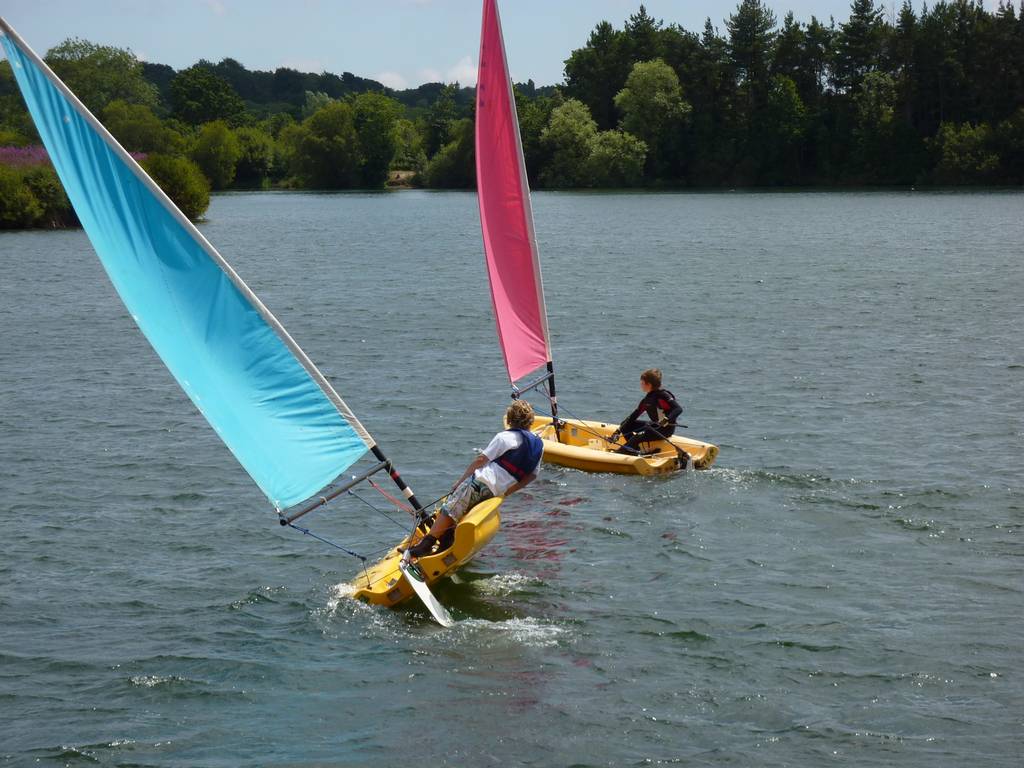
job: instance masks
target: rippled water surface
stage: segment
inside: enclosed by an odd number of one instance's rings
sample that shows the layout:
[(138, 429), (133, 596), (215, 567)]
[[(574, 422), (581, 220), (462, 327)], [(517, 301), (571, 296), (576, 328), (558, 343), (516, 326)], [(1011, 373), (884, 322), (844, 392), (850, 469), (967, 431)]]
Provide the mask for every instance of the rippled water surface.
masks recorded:
[[(657, 364), (685, 406), (689, 433), (722, 446), (713, 471), (658, 479), (595, 475), (548, 467), (531, 487), (507, 502), (500, 535), (474, 563), (435, 591), (459, 621), (444, 631), (416, 604), (393, 611), (357, 604), (344, 594), (359, 562), (278, 525), (264, 498), (183, 395), (126, 314), (81, 232), (2, 233), (0, 293), (0, 763), (116, 766), (514, 765), (1019, 766), (1024, 752), (1022, 460), (1024, 413), (1024, 194), (794, 194), (534, 195), (561, 401), (572, 415), (618, 420), (635, 404), (639, 370)], [(407, 193), (367, 195), (238, 194), (215, 198), (203, 230), (328, 375), (424, 500), (437, 497), (494, 432), (508, 395), (485, 283), (475, 199), (471, 194)], [(373, 510), (388, 504), (371, 489), (308, 518), (312, 529), (353, 549), (369, 553), (399, 540), (403, 529)]]

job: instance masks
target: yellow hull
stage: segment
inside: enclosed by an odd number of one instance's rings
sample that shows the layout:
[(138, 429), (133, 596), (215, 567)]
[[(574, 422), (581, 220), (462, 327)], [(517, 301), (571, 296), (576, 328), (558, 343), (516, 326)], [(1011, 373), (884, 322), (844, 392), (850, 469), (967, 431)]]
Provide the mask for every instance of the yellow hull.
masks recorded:
[[(606, 440), (618, 426), (593, 421), (575, 420), (563, 420), (564, 426), (556, 432), (550, 417), (536, 417), (530, 429), (544, 441), (543, 461), (588, 472), (606, 472), (626, 474), (653, 475), (669, 473), (685, 468), (678, 453), (668, 442), (689, 454), (695, 469), (707, 469), (714, 463), (719, 451), (718, 446), (674, 434), (668, 441), (661, 440), (641, 445), (657, 453), (644, 456), (633, 456), (615, 453), (615, 446)], [(625, 444), (621, 437), (617, 445)]]
[[(472, 508), (457, 525), (453, 544), (450, 549), (417, 559), (418, 564), (426, 576), (429, 585), (450, 574), (473, 558), (496, 534), (500, 525), (499, 508), (502, 498), (490, 498)], [(395, 606), (414, 596), (415, 592), (398, 567), (401, 556), (396, 547), (376, 564), (360, 574), (352, 583), (353, 597), (368, 603), (389, 606)], [(418, 529), (412, 536), (405, 539), (398, 546), (404, 548), (410, 546), (420, 539), (422, 534)]]

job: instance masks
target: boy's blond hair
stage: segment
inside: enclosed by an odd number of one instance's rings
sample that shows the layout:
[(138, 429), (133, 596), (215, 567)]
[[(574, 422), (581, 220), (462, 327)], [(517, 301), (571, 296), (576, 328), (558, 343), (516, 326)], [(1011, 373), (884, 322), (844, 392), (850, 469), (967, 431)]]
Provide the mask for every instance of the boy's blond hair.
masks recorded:
[(524, 400), (515, 400), (508, 408), (506, 412), (506, 421), (511, 429), (529, 429), (533, 422), (534, 418), (534, 412), (530, 403)]

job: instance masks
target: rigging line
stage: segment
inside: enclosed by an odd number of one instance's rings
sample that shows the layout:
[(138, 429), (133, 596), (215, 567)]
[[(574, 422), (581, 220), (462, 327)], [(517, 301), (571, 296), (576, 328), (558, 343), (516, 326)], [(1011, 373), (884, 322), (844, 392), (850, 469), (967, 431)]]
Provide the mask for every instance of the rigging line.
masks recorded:
[(362, 564), (362, 574), (366, 581), (366, 589), (372, 588), (372, 582), (369, 575), (369, 571), (365, 560)]
[(329, 545), (361, 560), (365, 566), (367, 557), (348, 549), (312, 532), (311, 530), (296, 525), (288, 522), (288, 526), (302, 533)]
[(435, 506), (444, 500), (449, 494), (449, 492), (446, 492), (439, 497), (425, 505), (422, 509), (425, 511), (429, 508)]
[[(449, 495), (449, 491), (445, 493), (433, 500), (423, 505), (420, 509), (421, 512), (427, 513), (430, 508), (434, 507), (445, 499)], [(411, 513), (415, 515), (415, 510), (410, 510)], [(431, 514), (427, 514), (427, 518), (430, 518)], [(385, 492), (385, 497), (390, 498)], [(372, 481), (370, 485), (373, 485)]]
[(548, 400), (550, 407), (557, 401), (551, 394), (549, 389), (542, 389), (539, 385), (545, 382), (541, 381), (534, 385), (529, 387), (525, 390), (521, 390), (513, 384), (512, 389), (512, 399), (519, 399), (531, 391), (536, 391)]
[(385, 512), (379, 509), (355, 492), (349, 489), (348, 495), (353, 496), (379, 514), (386, 518), (404, 531), (406, 530), (405, 524), (396, 520)]
[(375, 489), (395, 506), (399, 509), (407, 512), (411, 514), (415, 514), (415, 510), (410, 506), (388, 493), (371, 479), (368, 480), (369, 485)]
[[(402, 522), (396, 520), (383, 511), (377, 508), (358, 494), (351, 490), (346, 493), (353, 496), (392, 522), (404, 531), (407, 530)], [(433, 506), (445, 498), (446, 494), (431, 502), (422, 508), (422, 512), (426, 513), (428, 508)], [(413, 530), (414, 530), (429, 519), (431, 515), (427, 514), (423, 521), (414, 516), (414, 523)]]

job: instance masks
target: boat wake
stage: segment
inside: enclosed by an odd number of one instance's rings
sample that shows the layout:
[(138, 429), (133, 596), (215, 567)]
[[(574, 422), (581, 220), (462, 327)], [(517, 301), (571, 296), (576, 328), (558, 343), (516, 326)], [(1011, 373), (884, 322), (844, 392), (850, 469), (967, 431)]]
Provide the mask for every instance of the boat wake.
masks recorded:
[(543, 585), (543, 580), (520, 573), (512, 572), (504, 574), (498, 574), (486, 579), (477, 580), (473, 582), (474, 589), (481, 593), (486, 595), (506, 597), (515, 593), (525, 591), (531, 587)]
[(569, 627), (547, 620), (527, 617), (525, 618), (513, 618), (497, 621), (491, 621), (484, 619), (468, 619), (457, 622), (454, 628), (470, 637), (486, 635), (486, 647), (492, 647), (503, 638), (511, 641), (515, 644), (535, 648), (556, 646), (572, 639)]

